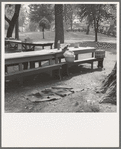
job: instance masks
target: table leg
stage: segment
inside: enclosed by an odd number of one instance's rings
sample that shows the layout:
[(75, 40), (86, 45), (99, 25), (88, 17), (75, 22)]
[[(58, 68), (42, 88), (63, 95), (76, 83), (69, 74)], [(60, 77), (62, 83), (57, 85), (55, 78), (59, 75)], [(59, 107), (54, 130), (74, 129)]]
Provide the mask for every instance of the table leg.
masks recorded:
[(20, 52), (23, 51), (23, 45), (21, 44)]
[(35, 50), (35, 46), (33, 46), (32, 48), (33, 52)]
[(34, 62), (30, 62), (30, 68), (35, 68), (35, 62), (33, 61)]
[(19, 71), (23, 70), (22, 69), (22, 63), (19, 63)]
[(58, 77), (61, 81), (61, 75), (60, 68), (59, 68), (55, 70), (53, 70), (51, 75), (53, 78), (57, 78), (58, 80)]
[(23, 64), (23, 68), (24, 70), (28, 69), (28, 62), (24, 62)]
[(75, 55), (75, 60), (78, 60), (78, 54)]
[(69, 76), (68, 64), (64, 64), (63, 66), (62, 64), (62, 76)]
[(52, 59), (49, 59), (49, 65), (52, 65)]
[(55, 64), (58, 64), (58, 58), (55, 53)]
[(92, 57), (94, 57), (94, 52), (92, 52)]
[(61, 58), (59, 58), (59, 63), (61, 63)]
[(93, 70), (93, 62), (91, 62), (91, 70)]
[[(20, 76), (17, 80), (19, 81), (19, 85), (23, 85), (23, 77)], [(22, 63), (19, 63), (19, 71), (23, 70), (22, 69)]]
[(8, 50), (10, 50), (10, 42), (8, 42)]
[(100, 58), (98, 62), (98, 68), (103, 68), (103, 60), (105, 59), (101, 58)]
[(40, 60), (39, 63), (39, 67), (42, 67), (41, 62)]
[(18, 49), (18, 43), (17, 45), (17, 51)]
[(7, 70), (7, 65), (5, 65), (5, 73), (9, 72)]

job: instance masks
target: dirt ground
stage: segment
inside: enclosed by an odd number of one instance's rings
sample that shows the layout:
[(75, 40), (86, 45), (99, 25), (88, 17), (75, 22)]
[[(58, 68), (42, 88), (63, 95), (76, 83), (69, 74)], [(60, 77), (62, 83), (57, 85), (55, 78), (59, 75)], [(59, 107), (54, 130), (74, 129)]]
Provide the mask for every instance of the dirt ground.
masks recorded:
[[(97, 69), (97, 62), (94, 62), (94, 68), (92, 72), (89, 64), (84, 64), (78, 67), (78, 69), (74, 67), (70, 69), (70, 75), (69, 77), (65, 77), (61, 80), (56, 79), (52, 79), (48, 74), (40, 74), (39, 76), (27, 78), (23, 86), (22, 87), (18, 86), (17, 82), (7, 82), (5, 85), (5, 112), (12, 113), (12, 112), (16, 113), (21, 112), (21, 113), (40, 112), (46, 112), (44, 113), (53, 112), (51, 113), (58, 112), (116, 112), (117, 108), (117, 106), (109, 103), (104, 103), (100, 104), (99, 102), (101, 98), (104, 95), (101, 93), (97, 93), (96, 91), (98, 87), (100, 87), (102, 80), (110, 73), (113, 68), (115, 64), (116, 59), (116, 50), (113, 46), (113, 48), (108, 47), (106, 50), (106, 56), (104, 60), (104, 67), (101, 71), (101, 69)], [(62, 86), (71, 87), (75, 89), (79, 89), (81, 91), (78, 91), (70, 95), (66, 96), (61, 99), (49, 101), (39, 102), (32, 102), (29, 100), (27, 100), (26, 96), (32, 93), (37, 91), (41, 91), (43, 89), (52, 87), (53, 86)], [(83, 57), (82, 54), (80, 58)]]

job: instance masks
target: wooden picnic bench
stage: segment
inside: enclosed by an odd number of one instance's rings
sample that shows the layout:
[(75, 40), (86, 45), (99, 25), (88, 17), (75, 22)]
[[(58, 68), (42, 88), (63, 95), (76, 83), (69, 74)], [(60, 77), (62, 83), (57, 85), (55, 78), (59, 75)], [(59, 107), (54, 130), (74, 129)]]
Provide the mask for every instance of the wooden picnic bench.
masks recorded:
[[(69, 74), (68, 69), (70, 67), (74, 65), (77, 65), (85, 63), (90, 63), (91, 65), (91, 69), (93, 69), (93, 63), (94, 61), (98, 61), (98, 63), (101, 61), (103, 61), (103, 59), (97, 58), (94, 57), (96, 49), (92, 47), (85, 47), (87, 48), (82, 47), (76, 48), (70, 47), (69, 49), (73, 51), (75, 53), (76, 57), (74, 62), (70, 63), (66, 62), (62, 62), (63, 57), (64, 59), (63, 52), (60, 50), (55, 49), (51, 50), (34, 51), (28, 52), (22, 52), (5, 54), (5, 62), (6, 70), (5, 79), (8, 80), (18, 79), (21, 85), (23, 76), (27, 76), (41, 73), (42, 72), (50, 71), (50, 75), (51, 74), (54, 74), (52, 72), (56, 72), (60, 79), (65, 71), (66, 71), (67, 76)], [(11, 66), (15, 66), (13, 65), (18, 65), (19, 69), (18, 71), (9, 73), (7, 70), (7, 67)], [(77, 59), (80, 57), (77, 55), (81, 54), (85, 54), (86, 53), (91, 53), (91, 58), (81, 59)], [(34, 64), (28, 68), (25, 69), (23, 65), (25, 63), (30, 63)], [(42, 66), (40, 62), (46, 61), (50, 62), (48, 66)], [(39, 67), (36, 68), (35, 66), (35, 62), (37, 62), (39, 63)], [(54, 59), (55, 63), (53, 64), (52, 62)]]

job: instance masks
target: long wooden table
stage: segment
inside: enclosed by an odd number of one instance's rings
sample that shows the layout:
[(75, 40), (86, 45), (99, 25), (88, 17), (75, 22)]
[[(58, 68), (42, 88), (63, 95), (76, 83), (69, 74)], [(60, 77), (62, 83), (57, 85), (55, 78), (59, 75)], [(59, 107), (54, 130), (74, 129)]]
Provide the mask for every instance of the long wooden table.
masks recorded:
[[(10, 53), (6, 53), (5, 56), (5, 65), (11, 65), (17, 63), (15, 64), (19, 63), (36, 61), (47, 60), (47, 58), (50, 62), (54, 57), (55, 61), (56, 64), (60, 62), (59, 58), (60, 59), (64, 57), (63, 55), (63, 51), (62, 50), (52, 49), (53, 50), (48, 50), (34, 51), (26, 52)], [(96, 49), (93, 47), (78, 47), (80, 48), (69, 47), (69, 50), (72, 50), (76, 56), (76, 59), (78, 59), (78, 56), (79, 54), (92, 53), (92, 57), (94, 57), (94, 54)]]
[(41, 46), (43, 50), (45, 48), (43, 47), (50, 46), (50, 49), (52, 49), (52, 47), (53, 43), (41, 42), (30, 42), (32, 43), (28, 42), (27, 42), (19, 40), (5, 40), (5, 45), (8, 45), (8, 49), (13, 48), (14, 49), (18, 49), (18, 46), (20, 43), (21, 47), (20, 51), (34, 51), (36, 46)]
[[(52, 49), (53, 50), (49, 49), (51, 50), (46, 50), (36, 51), (26, 52), (10, 53), (6, 53), (5, 56), (6, 75), (6, 79), (8, 78), (12, 78), (12, 76), (17, 77), (15, 76), (19, 77), (21, 74), (23, 77), (25, 72), (25, 75), (28, 75), (44, 71), (46, 69), (46, 70), (60, 69), (60, 67), (64, 64), (66, 64), (66, 61), (65, 63), (61, 62), (61, 59), (64, 58), (62, 50)], [(74, 61), (77, 63), (91, 63), (93, 67), (93, 61), (98, 61), (98, 59), (94, 58), (94, 54), (96, 49), (93, 47), (78, 47), (80, 48), (69, 47), (69, 50), (72, 50), (76, 56), (76, 60), (78, 61)], [(40, 63), (39, 68), (35, 68), (35, 65), (32, 65), (32, 67), (24, 69), (23, 66), (24, 63), (33, 63), (37, 62), (41, 63), (43, 61), (49, 61), (49, 66), (46, 68), (46, 66), (41, 66), (41, 64)], [(18, 65), (19, 67), (19, 72), (17, 72), (10, 74), (9, 73), (6, 68), (13, 65)], [(92, 58), (90, 58), (86, 60), (78, 60), (78, 56), (80, 54), (84, 54), (87, 53), (92, 53)], [(53, 64), (52, 62), (54, 59), (55, 63)]]

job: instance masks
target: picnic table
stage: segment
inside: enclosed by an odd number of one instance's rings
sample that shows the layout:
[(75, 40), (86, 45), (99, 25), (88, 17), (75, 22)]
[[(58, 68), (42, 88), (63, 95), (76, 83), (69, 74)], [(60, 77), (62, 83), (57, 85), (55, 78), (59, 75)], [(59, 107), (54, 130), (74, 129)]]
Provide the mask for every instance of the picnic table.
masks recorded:
[(43, 47), (50, 46), (50, 49), (52, 49), (52, 47), (53, 43), (51, 42), (52, 43), (46, 42), (41, 43), (43, 42), (27, 42), (19, 40), (11, 40), (7, 39), (6, 41), (5, 39), (5, 45), (7, 46), (8, 44), (8, 49), (12, 49), (10, 48), (15, 49), (19, 50), (18, 49), (18, 46), (20, 43), (21, 47), (20, 51), (34, 51), (36, 46), (41, 46), (43, 50), (45, 48)]
[[(94, 56), (96, 49), (93, 47), (78, 47), (80, 48), (69, 47), (69, 50), (72, 50), (76, 56), (75, 60), (73, 63), (61, 62), (61, 59), (64, 58), (62, 50), (55, 49), (36, 51), (25, 52), (11, 53), (6, 53), (5, 56), (6, 75), (6, 79), (12, 79), (20, 77), (28, 76), (29, 75), (36, 74), (41, 72), (54, 70), (58, 70), (58, 73), (61, 80), (61, 76), (60, 72), (65, 64), (68, 68), (68, 66), (81, 64), (84, 63), (90, 63), (91, 65), (91, 69), (93, 69), (93, 62), (95, 61), (99, 61), (104, 59), (95, 58)], [(10, 74), (7, 70), (7, 67), (14, 65), (18, 65), (19, 69), (19, 71), (11, 73)], [(78, 56), (80, 54), (84, 54), (86, 53), (92, 53), (91, 58), (83, 59), (80, 60)], [(40, 62), (47, 61), (49, 62), (49, 65), (47, 66), (42, 66)], [(26, 68), (22, 66), (26, 63), (30, 63), (30, 68), (28, 68), (28, 64)], [(39, 67), (35, 68), (35, 62), (37, 62), (39, 63)], [(54, 59), (55, 63), (53, 64), (52, 62)]]
[(22, 42), (21, 40), (17, 40), (13, 39), (12, 40), (10, 39), (6, 39), (5, 42), (5, 47), (6, 45), (8, 49), (18, 49), (18, 45), (23, 43)]
[(23, 50), (28, 51), (29, 50), (30, 51), (34, 51), (36, 46), (41, 46), (42, 48), (43, 49), (45, 48), (43, 47), (50, 46), (50, 49), (52, 49), (52, 47), (53, 43), (49, 43), (35, 42), (30, 42), (32, 43), (26, 42), (22, 42), (22, 51), (25, 51)]

